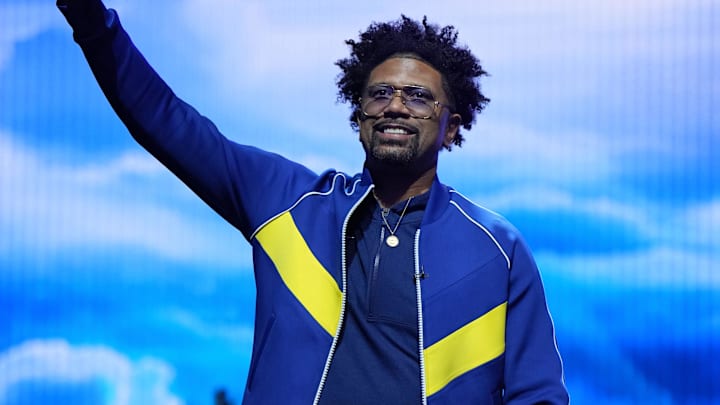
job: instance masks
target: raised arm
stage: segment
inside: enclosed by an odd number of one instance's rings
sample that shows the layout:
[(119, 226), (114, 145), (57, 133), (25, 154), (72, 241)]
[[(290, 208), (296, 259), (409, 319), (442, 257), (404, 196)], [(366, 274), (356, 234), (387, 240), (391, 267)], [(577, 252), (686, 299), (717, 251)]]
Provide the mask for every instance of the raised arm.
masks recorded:
[[(115, 11), (106, 8), (100, 0), (58, 0), (57, 5), (73, 29), (74, 39), (81, 47), (95, 77), (114, 110), (136, 140), (166, 166), (217, 212), (247, 236), (275, 209), (291, 199), (293, 191), (289, 184), (297, 184), (300, 177), (309, 182), (315, 176), (306, 169), (276, 155), (231, 142), (220, 133), (213, 123), (179, 98), (174, 93), (152, 68), (134, 45), (122, 27)], [(273, 194), (261, 192), (273, 189)]]

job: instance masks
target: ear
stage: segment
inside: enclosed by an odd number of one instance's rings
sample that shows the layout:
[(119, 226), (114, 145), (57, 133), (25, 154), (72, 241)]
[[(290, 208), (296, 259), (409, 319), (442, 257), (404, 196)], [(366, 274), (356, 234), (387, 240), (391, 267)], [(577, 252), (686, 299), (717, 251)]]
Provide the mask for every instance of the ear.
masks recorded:
[(453, 114), (448, 117), (447, 125), (443, 142), (444, 148), (450, 149), (457, 134), (462, 121), (460, 114)]
[(358, 138), (362, 143), (361, 136), (361, 131), (362, 121), (359, 115), (357, 113), (355, 116), (355, 122), (357, 126), (357, 134), (356, 134)]
[(354, 119), (357, 125), (360, 126), (365, 119), (359, 107), (355, 109), (354, 115)]

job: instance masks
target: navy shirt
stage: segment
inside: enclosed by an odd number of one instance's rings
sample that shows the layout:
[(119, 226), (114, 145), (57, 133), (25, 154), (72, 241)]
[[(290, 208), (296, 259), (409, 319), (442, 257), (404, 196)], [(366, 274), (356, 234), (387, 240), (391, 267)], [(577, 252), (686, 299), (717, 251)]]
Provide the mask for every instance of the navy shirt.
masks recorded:
[[(344, 323), (320, 402), (322, 404), (421, 404), (421, 379), (419, 361), (418, 315), (415, 285), (414, 242), (416, 232), (420, 225), (429, 193), (412, 198), (395, 233), (401, 242), (395, 247), (390, 247), (384, 242), (390, 233), (382, 218), (382, 210), (372, 197), (365, 200), (354, 215), (348, 231), (348, 289)], [(390, 209), (386, 217), (389, 226), (394, 229), (407, 202), (402, 201)]]

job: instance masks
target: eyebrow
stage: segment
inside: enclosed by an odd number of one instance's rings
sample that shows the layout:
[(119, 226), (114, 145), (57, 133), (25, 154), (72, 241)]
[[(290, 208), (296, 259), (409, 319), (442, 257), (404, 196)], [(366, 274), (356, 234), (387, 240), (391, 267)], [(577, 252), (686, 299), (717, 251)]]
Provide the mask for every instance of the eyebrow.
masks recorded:
[(402, 89), (410, 87), (411, 88), (416, 88), (425, 90), (429, 92), (434, 98), (435, 94), (437, 93), (430, 88), (429, 87), (417, 84), (407, 84), (399, 86), (393, 85), (389, 83), (386, 83), (382, 82), (380, 83), (372, 84), (368, 84), (366, 88), (364, 89), (367, 89), (373, 87), (382, 86), (386, 86), (391, 87), (397, 90), (398, 89), (402, 90)]
[(417, 87), (425, 89), (431, 90), (430, 87), (424, 85), (418, 84), (409, 84), (395, 85), (390, 83), (384, 82), (379, 82), (377, 83), (369, 83), (368, 82), (367, 87), (376, 86), (390, 86), (396, 88), (413, 87)]

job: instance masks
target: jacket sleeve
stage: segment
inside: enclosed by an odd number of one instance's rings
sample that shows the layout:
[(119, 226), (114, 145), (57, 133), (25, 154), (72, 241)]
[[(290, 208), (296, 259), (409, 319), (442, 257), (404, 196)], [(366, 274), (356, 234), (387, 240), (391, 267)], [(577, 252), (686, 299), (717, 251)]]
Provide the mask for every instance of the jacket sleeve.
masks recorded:
[(232, 142), (222, 135), (213, 123), (179, 98), (174, 93), (152, 68), (134, 45), (122, 27), (115, 11), (107, 8), (98, 0), (58, 0), (57, 5), (73, 29), (74, 39), (80, 46), (97, 81), (112, 107), (134, 138), (226, 220), (242, 231), (246, 238), (264, 221), (293, 200), (304, 186), (317, 180), (317, 176), (309, 170), (277, 155)]
[(510, 280), (506, 329), (505, 404), (547, 404), (557, 405), (569, 403), (569, 397), (564, 383), (562, 365), (555, 338), (554, 329), (546, 303), (544, 290), (539, 272), (527, 246), (522, 239), (517, 238), (511, 259)]

